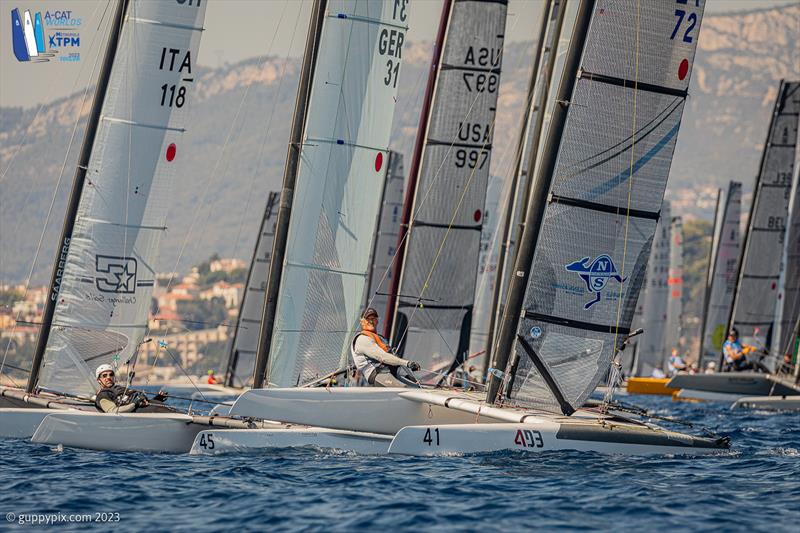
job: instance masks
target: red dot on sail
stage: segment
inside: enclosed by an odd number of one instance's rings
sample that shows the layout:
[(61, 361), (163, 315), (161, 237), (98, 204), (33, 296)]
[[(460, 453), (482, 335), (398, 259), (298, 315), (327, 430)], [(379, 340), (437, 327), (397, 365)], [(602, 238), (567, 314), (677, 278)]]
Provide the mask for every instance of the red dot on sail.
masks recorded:
[(176, 155), (176, 146), (173, 142), (167, 147), (166, 154), (166, 160), (170, 162), (173, 161)]
[(473, 215), (473, 218), (475, 222), (479, 222), (481, 220), (481, 216), (482, 216), (481, 210), (478, 209), (477, 211), (476, 209)]
[(683, 59), (680, 64), (679, 67), (678, 72), (678, 76), (680, 80), (684, 80), (688, 73), (689, 67), (689, 63), (687, 59)]
[(383, 162), (383, 156), (382, 152), (378, 152), (376, 156), (374, 166), (375, 166), (375, 170), (376, 172), (381, 170)]
[(772, 290), (775, 290), (777, 286), (775, 282), (772, 282), (771, 287)]

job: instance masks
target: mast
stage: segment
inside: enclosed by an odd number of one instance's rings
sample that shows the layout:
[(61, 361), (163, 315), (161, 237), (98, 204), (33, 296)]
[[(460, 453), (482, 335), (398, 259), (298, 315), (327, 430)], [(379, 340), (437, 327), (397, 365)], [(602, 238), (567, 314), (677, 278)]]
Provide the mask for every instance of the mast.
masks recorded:
[(700, 339), (698, 350), (698, 364), (702, 362), (703, 348), (709, 303), (713, 281), (713, 277), (716, 270), (716, 245), (722, 232), (727, 211), (727, 197), (725, 207), (721, 218), (719, 215), (720, 205), (722, 198), (722, 189), (718, 189), (717, 200), (715, 205), (714, 218), (714, 225), (707, 260), (706, 281), (701, 318)]
[(50, 332), (61, 285), (64, 266), (68, 254), (87, 171), (111, 73), (129, 0), (119, 0), (115, 12), (103, 61), (99, 74), (95, 93), (89, 116), (70, 195), (49, 286), (49, 298), (47, 298), (43, 312), (42, 323), (34, 355), (33, 363), (26, 388), (27, 392), (32, 393), (36, 387)]
[(265, 295), (265, 300), (255, 364), (253, 388), (263, 388), (267, 363), (269, 356), (281, 279), (283, 270), (295, 184), (298, 172), (302, 142), (310, 96), (310, 89), (314, 74), (316, 58), (327, 4), (327, 0), (314, 0), (304, 55), (304, 60), (297, 93), (295, 112), (292, 123), (279, 210), (276, 223), (275, 239)]
[[(492, 367), (504, 373), (514, 344), (519, 317), (521, 312), (540, 229), (543, 220), (548, 195), (553, 178), (557, 156), (566, 120), (568, 108), (576, 81), (578, 69), (594, 7), (594, 0), (581, 0), (577, 12), (575, 24), (560, 83), (544, 149), (541, 165), (536, 170), (530, 196), (530, 204), (525, 216), (525, 223), (513, 270), (515, 275), (510, 279), (507, 300), (499, 330)], [(486, 401), (493, 404), (497, 399), (502, 379), (493, 373), (489, 377)]]
[[(517, 149), (508, 202), (503, 223), (500, 252), (498, 258), (497, 271), (489, 318), (489, 323), (482, 376), (486, 376), (491, 358), (499, 306), (505, 281), (506, 259), (513, 242), (511, 237), (514, 218), (524, 216), (527, 199), (523, 199), (523, 207), (519, 213), (515, 212), (520, 192), (521, 172), (526, 172), (528, 179), (523, 196), (526, 198), (530, 191), (530, 177), (534, 170), (543, 121), (544, 111), (556, 56), (557, 47), (565, 12), (566, 0), (547, 0), (544, 7), (534, 64), (529, 83), (527, 100), (529, 111), (525, 116)], [(529, 134), (531, 138), (527, 170), (522, 169), (522, 161)], [(543, 49), (549, 56), (543, 72), (539, 72)], [(536, 121), (532, 129), (528, 131), (529, 121), (535, 113)], [(552, 18), (556, 17), (555, 26), (548, 31), (548, 24), (552, 25)], [(540, 89), (538, 98), (534, 101), (536, 87)], [(547, 48), (544, 41), (548, 41)]]
[(430, 70), (422, 106), (415, 145), (412, 158), (398, 238), (398, 243), (394, 261), (395, 269), (389, 293), (384, 324), (384, 336), (389, 339), (392, 329), (393, 319), (397, 302), (402, 266), (406, 249), (405, 242), (406, 236), (410, 224), (419, 175), (421, 159), (427, 131), (435, 85), (440, 65), (446, 31), (453, 0), (444, 0), (432, 58)]

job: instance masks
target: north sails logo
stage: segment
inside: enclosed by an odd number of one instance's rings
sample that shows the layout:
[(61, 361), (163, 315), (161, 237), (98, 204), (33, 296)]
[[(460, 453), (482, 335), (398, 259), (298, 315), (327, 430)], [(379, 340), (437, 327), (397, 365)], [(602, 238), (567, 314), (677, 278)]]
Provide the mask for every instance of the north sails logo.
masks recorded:
[(137, 260), (131, 257), (118, 257), (114, 256), (96, 255), (96, 271), (98, 274), (95, 279), (95, 283), (98, 290), (106, 293), (129, 294), (134, 294), (136, 290)]
[(595, 294), (595, 299), (584, 304), (584, 310), (588, 309), (600, 301), (602, 291), (605, 289), (609, 279), (614, 279), (620, 283), (622, 283), (627, 279), (620, 276), (612, 259), (607, 254), (603, 254), (591, 261), (591, 257), (584, 257), (565, 266), (566, 270), (577, 273), (585, 283), (588, 291)]

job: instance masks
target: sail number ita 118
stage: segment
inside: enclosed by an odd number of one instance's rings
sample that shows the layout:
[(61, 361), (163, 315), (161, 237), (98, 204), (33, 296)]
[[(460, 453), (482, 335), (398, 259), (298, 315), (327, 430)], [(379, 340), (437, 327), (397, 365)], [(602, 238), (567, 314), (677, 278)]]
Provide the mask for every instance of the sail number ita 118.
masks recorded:
[[(193, 83), (191, 63), (191, 51), (174, 48), (163, 47), (160, 57), (159, 70), (177, 74), (179, 76), (183, 76), (180, 81), (184, 83)], [(182, 108), (186, 101), (187, 90), (185, 85), (165, 83), (161, 87), (160, 104), (161, 106)]]

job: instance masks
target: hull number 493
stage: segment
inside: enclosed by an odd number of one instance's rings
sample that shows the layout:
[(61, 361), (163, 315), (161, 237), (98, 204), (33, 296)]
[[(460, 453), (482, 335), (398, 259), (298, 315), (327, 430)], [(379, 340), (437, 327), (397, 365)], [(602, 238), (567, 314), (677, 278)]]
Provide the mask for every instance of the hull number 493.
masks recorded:
[(543, 448), (544, 444), (542, 436), (540, 432), (536, 430), (521, 430), (521, 429), (516, 432), (514, 442), (519, 446), (527, 448)]

